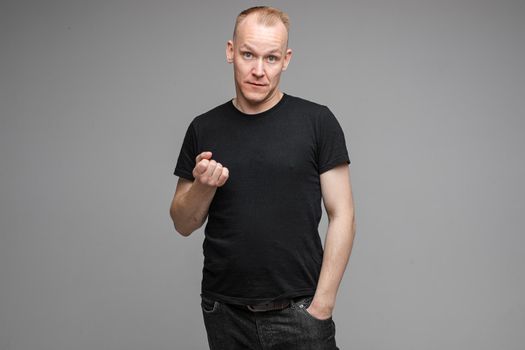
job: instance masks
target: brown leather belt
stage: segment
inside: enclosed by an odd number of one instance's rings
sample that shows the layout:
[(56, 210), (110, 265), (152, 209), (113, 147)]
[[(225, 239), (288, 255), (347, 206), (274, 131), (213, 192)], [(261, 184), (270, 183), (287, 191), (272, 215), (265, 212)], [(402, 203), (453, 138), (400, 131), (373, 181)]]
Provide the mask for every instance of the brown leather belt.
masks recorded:
[(250, 311), (257, 312), (267, 311), (274, 310), (279, 310), (283, 309), (287, 307), (291, 304), (291, 300), (289, 299), (283, 299), (279, 300), (275, 300), (270, 302), (258, 304), (246, 305), (246, 306)]

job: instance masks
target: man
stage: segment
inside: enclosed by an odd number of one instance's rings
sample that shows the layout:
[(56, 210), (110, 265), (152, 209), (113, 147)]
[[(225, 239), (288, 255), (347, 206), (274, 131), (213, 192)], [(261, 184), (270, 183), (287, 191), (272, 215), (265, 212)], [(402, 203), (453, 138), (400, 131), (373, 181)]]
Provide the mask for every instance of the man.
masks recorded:
[[(279, 88), (280, 76), (290, 62), (292, 51), (288, 46), (289, 17), (278, 9), (267, 7), (254, 7), (239, 13), (232, 38), (226, 44), (226, 61), (233, 64), (236, 94), (235, 98), (193, 119), (187, 130), (174, 172), (179, 178), (170, 210), (175, 229), (183, 236), (188, 236), (207, 221), (203, 246), (204, 264), (201, 291), (201, 306), (210, 349), (338, 349), (335, 340), (335, 324), (332, 318), (338, 288), (348, 261), (355, 232), (354, 212), (349, 169), (349, 159), (343, 132), (337, 120), (327, 107), (282, 92)], [(329, 218), (324, 253), (318, 230), (322, 198)]]

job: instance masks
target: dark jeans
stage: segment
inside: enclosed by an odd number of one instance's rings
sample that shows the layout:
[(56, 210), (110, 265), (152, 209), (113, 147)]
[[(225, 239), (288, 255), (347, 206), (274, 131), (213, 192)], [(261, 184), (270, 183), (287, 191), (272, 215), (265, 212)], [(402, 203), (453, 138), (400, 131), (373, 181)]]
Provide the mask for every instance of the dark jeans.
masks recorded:
[(210, 350), (245, 350), (249, 349), (258, 350), (275, 350), (279, 349), (288, 350), (338, 350), (335, 339), (335, 324), (332, 318), (321, 320), (314, 317), (306, 311), (313, 297), (300, 297), (294, 299), (291, 305), (281, 310), (276, 310), (257, 312), (251, 311), (244, 306), (234, 305), (212, 300), (202, 296), (201, 306)]

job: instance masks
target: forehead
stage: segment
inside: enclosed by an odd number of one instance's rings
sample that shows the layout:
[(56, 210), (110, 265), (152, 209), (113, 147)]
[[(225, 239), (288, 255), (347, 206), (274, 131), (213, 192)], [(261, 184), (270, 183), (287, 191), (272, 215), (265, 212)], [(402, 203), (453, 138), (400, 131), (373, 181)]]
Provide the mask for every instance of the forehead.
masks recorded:
[(282, 49), (286, 47), (288, 36), (287, 30), (283, 23), (279, 21), (273, 25), (267, 25), (258, 23), (256, 17), (252, 15), (249, 15), (238, 25), (236, 35), (235, 42), (237, 46), (247, 45), (253, 48), (257, 48), (266, 50), (271, 49)]

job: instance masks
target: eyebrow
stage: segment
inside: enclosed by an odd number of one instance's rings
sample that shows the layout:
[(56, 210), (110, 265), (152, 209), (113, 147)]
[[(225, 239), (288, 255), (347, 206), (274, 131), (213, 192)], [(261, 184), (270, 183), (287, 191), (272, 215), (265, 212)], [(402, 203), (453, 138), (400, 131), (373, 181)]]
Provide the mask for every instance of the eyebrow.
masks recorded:
[[(247, 44), (242, 44), (239, 49), (241, 49), (241, 50), (245, 48), (251, 51), (255, 51), (252, 47)], [(281, 53), (281, 50), (277, 48), (275, 48), (267, 52), (267, 54), (274, 53)]]

